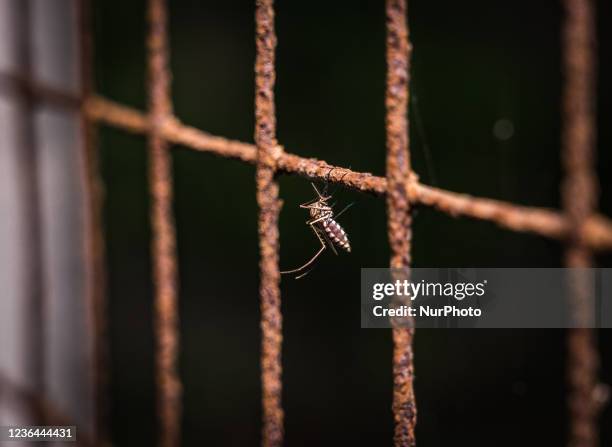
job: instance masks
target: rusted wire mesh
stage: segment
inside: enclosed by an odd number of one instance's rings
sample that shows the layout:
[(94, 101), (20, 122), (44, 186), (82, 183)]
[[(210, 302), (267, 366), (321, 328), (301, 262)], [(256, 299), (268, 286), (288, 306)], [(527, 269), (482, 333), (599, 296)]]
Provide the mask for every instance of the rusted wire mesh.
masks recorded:
[[(0, 73), (0, 90), (18, 93), (32, 101), (45, 101), (64, 107), (82, 110), (89, 206), (87, 222), (90, 303), (94, 326), (98, 412), (98, 438), (103, 431), (105, 372), (108, 367), (105, 357), (106, 323), (105, 319), (103, 268), (104, 247), (100, 219), (103, 192), (97, 174), (94, 125), (105, 124), (149, 137), (155, 295), (156, 367), (161, 446), (174, 446), (180, 444), (181, 388), (176, 365), (179, 345), (178, 328), (175, 235), (171, 209), (172, 187), (170, 143), (256, 165), (259, 215), (262, 333), (263, 444), (281, 445), (283, 438), (283, 412), (281, 404), (281, 347), (282, 343), (278, 261), (278, 218), (281, 205), (274, 176), (278, 173), (296, 174), (311, 179), (328, 180), (362, 192), (386, 195), (389, 215), (388, 225), (392, 267), (410, 267), (411, 207), (418, 205), (430, 206), (446, 214), (489, 221), (509, 230), (531, 233), (563, 241), (567, 246), (566, 260), (569, 266), (590, 266), (593, 251), (612, 250), (612, 220), (595, 213), (594, 137), (595, 133), (594, 105), (595, 95), (594, 11), (590, 0), (565, 0), (567, 19), (564, 29), (565, 99), (564, 164), (567, 175), (562, 188), (564, 211), (522, 206), (496, 200), (474, 197), (428, 186), (420, 182), (410, 167), (407, 108), (410, 52), (405, 0), (387, 0), (387, 177), (381, 177), (330, 165), (325, 161), (302, 157), (286, 152), (276, 141), (274, 103), (274, 52), (276, 41), (272, 0), (256, 0), (256, 120), (255, 145), (216, 136), (183, 124), (173, 115), (171, 103), (166, 6), (164, 0), (149, 0), (149, 53), (150, 109), (148, 115), (94, 94), (90, 37), (83, 20), (82, 89), (77, 95), (34, 83), (28, 73)], [(598, 361), (593, 331), (577, 330), (569, 334), (569, 371), (571, 420), (570, 445), (592, 446), (597, 444), (597, 406), (594, 400)], [(393, 357), (395, 434), (396, 445), (414, 445), (416, 410), (413, 387), (412, 329), (395, 329)], [(82, 17), (87, 15), (87, 0), (81, 0)]]
[[(594, 4), (592, 0), (564, 0), (566, 18), (563, 30), (564, 82), (563, 102), (564, 124), (562, 140), (563, 148), (562, 156), (565, 178), (562, 184), (562, 197), (564, 207), (571, 230), (566, 244), (565, 259), (567, 267), (586, 268), (593, 266), (592, 251), (580, 230), (596, 210), (597, 194), (597, 180), (595, 171), (596, 103), (595, 73), (596, 47)], [(584, 324), (592, 307), (588, 304), (593, 292), (592, 285), (579, 273), (571, 283), (574, 314), (578, 316), (578, 328), (570, 330), (568, 337), (568, 372), (570, 424), (568, 445), (572, 447), (593, 447), (599, 444), (597, 419), (600, 403), (597, 399), (599, 357), (596, 346), (596, 335), (592, 329), (587, 329)]]

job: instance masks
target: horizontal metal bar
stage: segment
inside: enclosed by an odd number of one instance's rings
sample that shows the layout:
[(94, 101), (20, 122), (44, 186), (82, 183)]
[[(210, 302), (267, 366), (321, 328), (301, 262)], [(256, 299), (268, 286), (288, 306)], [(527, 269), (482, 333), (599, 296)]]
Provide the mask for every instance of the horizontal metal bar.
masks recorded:
[(80, 107), (82, 101), (78, 94), (67, 92), (63, 90), (34, 82), (23, 76), (12, 73), (0, 72), (0, 93), (6, 95), (18, 95), (25, 96), (33, 100), (38, 101), (48, 102), (61, 107), (76, 109)]
[[(425, 185), (414, 177), (407, 179), (406, 183), (411, 201), (428, 206), (455, 217), (467, 217), (492, 222), (503, 228), (514, 231), (537, 234), (544, 237), (562, 240), (569, 237), (569, 225), (566, 218), (559, 212), (548, 208), (522, 206), (503, 201), (471, 196)], [(387, 185), (385, 178), (330, 165), (324, 161), (287, 153), (279, 146), (276, 153), (278, 170), (296, 174), (312, 179), (325, 179), (359, 191), (386, 195)], [(175, 117), (164, 122), (161, 131), (163, 137), (170, 142), (195, 150), (212, 153), (223, 157), (236, 159), (252, 164), (256, 163), (256, 150), (255, 145), (217, 136), (183, 124)], [(144, 113), (99, 96), (92, 96), (84, 102), (85, 113), (93, 120), (134, 133), (147, 134), (151, 131), (148, 116)], [(81, 100), (78, 96), (41, 85), (29, 83), (17, 76), (0, 72), (0, 91), (18, 88), (41, 99), (69, 107), (81, 107)], [(612, 250), (612, 220), (599, 214), (594, 214), (586, 222), (581, 231), (585, 242), (590, 248), (600, 251)]]
[[(518, 232), (531, 233), (554, 239), (565, 239), (568, 235), (569, 226), (567, 220), (560, 212), (546, 208), (521, 206), (502, 201), (471, 196), (425, 185), (419, 182), (417, 177), (413, 176), (405, 182), (412, 202), (431, 207), (454, 217), (462, 216), (492, 222), (503, 228)], [(356, 190), (378, 194), (386, 194), (387, 183), (385, 178), (330, 165), (324, 161), (311, 158), (306, 158), (284, 152), (283, 148), (278, 146), (275, 154), (278, 169), (284, 172), (298, 174), (311, 179), (327, 179), (333, 183), (337, 183)], [(162, 134), (169, 142), (196, 150), (215, 154), (224, 157), (236, 159), (253, 164), (256, 164), (256, 149), (254, 145), (213, 135), (183, 124), (176, 119), (169, 119), (163, 125)], [(102, 123), (137, 133), (145, 134), (150, 131), (147, 116), (143, 113), (98, 96), (87, 99), (85, 105), (86, 113), (93, 119)], [(584, 239), (591, 248), (602, 251), (612, 249), (612, 222), (609, 218), (599, 215), (592, 215), (582, 229)]]

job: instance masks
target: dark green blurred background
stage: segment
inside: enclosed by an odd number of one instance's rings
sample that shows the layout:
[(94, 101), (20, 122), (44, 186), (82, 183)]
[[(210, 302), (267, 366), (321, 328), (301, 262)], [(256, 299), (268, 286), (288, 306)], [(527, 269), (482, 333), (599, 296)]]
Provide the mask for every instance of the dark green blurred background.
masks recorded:
[[(410, 1), (409, 8), (411, 35), (414, 46), (411, 91), (418, 105), (411, 105), (413, 164), (424, 182), (453, 190), (535, 206), (558, 207), (560, 176), (561, 7), (559, 1)], [(254, 167), (177, 147), (173, 150), (175, 207), (180, 276), (181, 353), (180, 370), (184, 385), (183, 445), (258, 445), (260, 426), (258, 262)], [(389, 331), (359, 329), (359, 267), (385, 267), (388, 263), (384, 199), (337, 190), (339, 206), (355, 200), (355, 206), (340, 219), (352, 242), (353, 253), (337, 257), (327, 253), (304, 280), (282, 279), (284, 323), (283, 364), (287, 446), (354, 444), (390, 445), (392, 434), (391, 395), (391, 340)], [(276, 97), (279, 141), (289, 152), (384, 176), (385, 2), (317, 1), (277, 1), (276, 25), (278, 37)], [(416, 391), (419, 409), (417, 434), (420, 445), (561, 445), (565, 440), (564, 331), (422, 330), (416, 336)], [(113, 440), (118, 446), (153, 445), (155, 436), (151, 280), (145, 138), (106, 128), (101, 131), (101, 153), (107, 194), (105, 207), (111, 322)], [(174, 0), (169, 2), (174, 109), (181, 121), (212, 133), (245, 141), (253, 141), (254, 2)], [(429, 209), (418, 209), (415, 220), (413, 264), (420, 267), (560, 267), (562, 250), (556, 242), (500, 230), (491, 224), (447, 217)], [(97, 89), (108, 98), (145, 109), (145, 0), (95, 2)], [(599, 1), (599, 167), (602, 211), (612, 216), (611, 93), (612, 16), (610, 2)], [(295, 268), (313, 254), (319, 244), (304, 224), (305, 214), (296, 206), (313, 195), (306, 179), (281, 176), (281, 268)], [(612, 336), (601, 331), (603, 381), (612, 382)], [(493, 129), (498, 120), (510, 120), (515, 130), (508, 140), (496, 138)], [(612, 443), (611, 410), (603, 413), (602, 446)], [(600, 258), (600, 265), (610, 266), (611, 257)]]

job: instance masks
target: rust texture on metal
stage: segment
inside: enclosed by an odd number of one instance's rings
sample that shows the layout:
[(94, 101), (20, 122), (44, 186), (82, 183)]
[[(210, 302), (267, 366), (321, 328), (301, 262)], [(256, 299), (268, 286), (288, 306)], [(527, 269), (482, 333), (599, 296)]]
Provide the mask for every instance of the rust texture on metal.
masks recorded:
[[(24, 304), (27, 308), (28, 330), (24, 334), (23, 360), (25, 365), (26, 379), (34, 391), (44, 398), (46, 394), (45, 374), (47, 367), (45, 360), (44, 346), (46, 299), (43, 283), (41, 208), (39, 172), (38, 142), (36, 137), (35, 118), (36, 103), (31, 91), (19, 90), (15, 99), (18, 127), (17, 131), (18, 145), (15, 155), (18, 175), (19, 208), (22, 231), (21, 247), (23, 255), (20, 267), (23, 272), (21, 279)], [(16, 42), (18, 46), (19, 66), (22, 78), (28, 79), (32, 78), (31, 5), (31, 0), (22, 0), (17, 7), (18, 31)], [(30, 413), (31, 423), (46, 424), (45, 414), (34, 407)]]
[[(522, 206), (502, 201), (468, 195), (429, 186), (419, 182), (417, 177), (413, 174), (405, 181), (411, 203), (430, 207), (454, 217), (467, 217), (492, 222), (505, 229), (520, 232), (531, 233), (554, 239), (565, 239), (569, 228), (564, 215), (552, 209)], [(345, 168), (331, 165), (324, 161), (312, 158), (307, 158), (285, 152), (277, 145), (275, 152), (278, 171), (299, 175), (316, 180), (328, 180), (362, 192), (384, 195), (387, 191), (387, 179), (368, 173), (356, 172)], [(255, 164), (257, 152), (254, 145), (213, 135), (181, 123), (174, 118), (165, 122), (162, 131), (165, 138), (172, 143), (200, 151)], [(145, 115), (135, 109), (121, 105), (100, 97), (96, 96), (87, 99), (85, 107), (92, 118), (102, 123), (140, 134), (148, 133), (149, 126)], [(582, 229), (583, 239), (593, 250), (612, 250), (612, 221), (605, 216), (592, 215)]]
[(162, 132), (164, 122), (171, 118), (172, 111), (170, 93), (170, 80), (166, 0), (149, 0), (148, 18), (149, 22), (148, 50), (149, 78), (149, 184), (151, 196), (151, 207), (153, 274), (155, 295), (154, 322), (156, 349), (157, 408), (159, 427), (159, 446), (164, 447), (173, 447), (180, 445), (182, 407), (181, 402), (182, 388), (178, 373), (179, 327), (175, 230), (172, 209), (172, 172), (170, 148)]
[(276, 136), (276, 124), (274, 98), (276, 37), (274, 26), (273, 0), (257, 0), (255, 16), (256, 24), (255, 99), (255, 128), (257, 201), (259, 208), (258, 226), (260, 253), (260, 296), (262, 340), (261, 369), (263, 422), (262, 433), (262, 445), (269, 447), (282, 445), (284, 437), (282, 399), (282, 369), (281, 360), (282, 338), (282, 324), (279, 263), (279, 237), (278, 222), (281, 205), (279, 198), (279, 188), (275, 179), (276, 161), (278, 154)]
[[(564, 104), (563, 160), (566, 176), (562, 186), (564, 212), (515, 204), (456, 193), (422, 184), (410, 169), (407, 113), (410, 45), (405, 20), (406, 6), (404, 0), (387, 0), (387, 49), (388, 71), (386, 104), (388, 145), (387, 178), (333, 166), (324, 161), (288, 153), (275, 141), (274, 88), (274, 14), (271, 0), (257, 0), (256, 122), (255, 145), (213, 135), (183, 124), (173, 115), (169, 92), (170, 81), (165, 3), (161, 0), (149, 0), (149, 36), (150, 116), (93, 94), (91, 56), (91, 37), (84, 33), (82, 58), (83, 86), (78, 95), (40, 84), (30, 78), (27, 59), (22, 73), (0, 72), (0, 93), (24, 98), (28, 108), (41, 101), (72, 109), (82, 108), (88, 192), (91, 202), (88, 211), (88, 256), (95, 272), (89, 286), (103, 294), (91, 301), (97, 342), (104, 339), (103, 283), (95, 284), (104, 277), (98, 265), (104, 254), (103, 235), (95, 226), (99, 219), (103, 190), (96, 177), (97, 164), (94, 145), (93, 123), (102, 123), (149, 136), (154, 268), (156, 292), (156, 334), (158, 346), (157, 364), (162, 445), (178, 445), (180, 440), (181, 386), (177, 373), (178, 327), (175, 234), (171, 210), (172, 196), (171, 162), (168, 143), (180, 144), (189, 148), (255, 164), (257, 169), (261, 263), (262, 327), (263, 332), (262, 377), (264, 392), (264, 444), (277, 445), (283, 441), (280, 352), (282, 340), (278, 264), (278, 217), (281, 205), (274, 176), (278, 172), (297, 174), (312, 179), (329, 180), (359, 191), (387, 195), (392, 266), (410, 266), (410, 208), (416, 204), (429, 206), (452, 216), (464, 216), (492, 222), (509, 230), (531, 233), (567, 242), (566, 264), (573, 267), (592, 266), (593, 250), (612, 250), (612, 220), (596, 213), (597, 183), (594, 167), (595, 130), (595, 20), (593, 0), (564, 0), (567, 16), (563, 30), (565, 83)], [(597, 415), (601, 402), (596, 399), (599, 362), (593, 330), (574, 330), (569, 336), (570, 446), (597, 446)], [(412, 332), (395, 330), (394, 335), (394, 355), (396, 443), (407, 446), (414, 442), (414, 421), (416, 413), (412, 388)], [(103, 374), (103, 348), (96, 345), (97, 374)], [(99, 376), (97, 393), (100, 398), (103, 379)], [(29, 48), (27, 44), (20, 53), (29, 57)]]
[[(596, 120), (596, 34), (594, 2), (590, 0), (564, 0), (565, 20), (563, 28), (563, 58), (564, 68), (562, 158), (565, 175), (561, 188), (563, 204), (569, 229), (565, 255), (566, 266), (576, 268), (585, 268), (593, 266), (593, 254), (583, 230), (596, 210), (597, 198), (597, 182), (595, 166)], [(600, 403), (597, 399), (599, 356), (596, 345), (596, 335), (592, 329), (586, 329), (582, 324), (591, 312), (592, 284), (584, 279), (584, 275), (577, 274), (571, 284), (573, 313), (577, 316), (579, 327), (569, 331), (567, 344), (568, 354), (569, 422), (568, 445), (572, 447), (593, 447), (599, 445), (598, 416)]]
[[(109, 391), (109, 356), (106, 290), (105, 252), (103, 225), (103, 211), (104, 189), (99, 168), (95, 123), (81, 107), (81, 126), (85, 196), (84, 217), (83, 217), (85, 242), (84, 263), (86, 267), (86, 291), (89, 323), (92, 340), (91, 376), (94, 407), (94, 439), (105, 440), (109, 439), (109, 427), (110, 407), (108, 399)], [(86, 97), (94, 93), (94, 83), (92, 17), (90, 0), (79, 0), (77, 4), (79, 9), (81, 96)]]
[(411, 223), (410, 200), (407, 190), (405, 186), (411, 175), (411, 169), (409, 149), (408, 116), (407, 117), (408, 97), (409, 69), (411, 46), (408, 40), (408, 31), (406, 21), (406, 7), (405, 0), (387, 0), (386, 4), (387, 24), (387, 62), (386, 115), (387, 154), (386, 161), (388, 224), (388, 232), (390, 237), (391, 259), (391, 268), (409, 267), (411, 259)]
[(592, 263), (592, 255), (582, 238), (582, 227), (595, 210), (597, 199), (597, 182), (594, 163), (596, 131), (595, 126), (596, 121), (595, 112), (596, 103), (595, 86), (595, 72), (596, 44), (594, 12), (591, 0), (565, 0), (566, 16), (563, 32), (564, 55), (564, 75), (563, 110), (564, 122), (562, 139), (563, 149), (562, 158), (565, 174), (562, 186), (562, 199), (570, 228), (569, 241), (566, 256), (567, 264), (576, 267), (589, 267)]
[[(472, 196), (429, 186), (419, 182), (413, 174), (406, 183), (412, 203), (428, 206), (454, 217), (466, 217), (492, 222), (503, 228), (513, 231), (531, 233), (554, 239), (567, 239), (571, 226), (564, 215), (555, 210), (538, 207), (526, 207), (503, 201)], [(385, 178), (330, 165), (325, 161), (298, 156), (284, 151), (281, 147), (277, 147), (277, 171), (300, 175), (310, 179), (331, 181), (359, 191), (383, 195), (387, 193), (387, 183)], [(255, 164), (256, 160), (256, 147), (251, 144), (214, 135), (184, 124), (175, 117), (168, 117), (161, 125), (160, 133), (168, 142), (192, 149)], [(137, 110), (96, 95), (89, 95), (84, 102), (85, 113), (91, 120), (130, 132), (149, 135), (151, 126), (147, 115)], [(12, 73), (0, 72), (0, 89), (7, 93), (16, 90), (29, 91), (35, 101), (43, 101), (66, 107), (79, 107), (82, 101), (80, 96), (67, 93), (48, 86), (32, 82)], [(580, 228), (582, 242), (593, 250), (612, 250), (612, 220), (604, 215), (591, 214)], [(328, 179), (332, 167), (333, 171)]]
[(568, 368), (567, 375), (569, 390), (568, 402), (569, 408), (569, 436), (568, 445), (572, 447), (593, 447), (599, 445), (598, 420), (600, 409), (605, 400), (598, 383), (599, 357), (597, 346), (596, 334), (593, 329), (577, 328), (569, 331), (567, 343), (568, 355)]
[[(386, 41), (387, 76), (386, 99), (386, 122), (387, 154), (386, 161), (387, 195), (387, 218), (388, 234), (391, 252), (390, 267), (402, 273), (402, 276), (409, 276), (412, 230), (411, 203), (407, 183), (411, 177), (411, 168), (409, 146), (409, 124), (407, 112), (408, 105), (411, 47), (408, 36), (408, 28), (406, 20), (406, 0), (386, 0), (386, 11), (387, 32)], [(392, 405), (395, 423), (394, 436), (394, 444), (398, 447), (414, 446), (417, 410), (414, 392), (414, 382), (413, 345), (414, 329), (410, 327), (394, 327), (393, 332), (393, 401)]]

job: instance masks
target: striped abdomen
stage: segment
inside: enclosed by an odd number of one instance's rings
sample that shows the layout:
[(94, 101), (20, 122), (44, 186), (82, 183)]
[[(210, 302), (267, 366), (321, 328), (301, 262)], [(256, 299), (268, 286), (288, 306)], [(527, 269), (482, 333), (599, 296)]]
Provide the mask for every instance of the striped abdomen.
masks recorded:
[(336, 245), (344, 249), (348, 252), (351, 252), (350, 244), (347, 236), (343, 228), (332, 218), (327, 218), (329, 219), (324, 220), (322, 224), (324, 230), (328, 236), (331, 241)]

